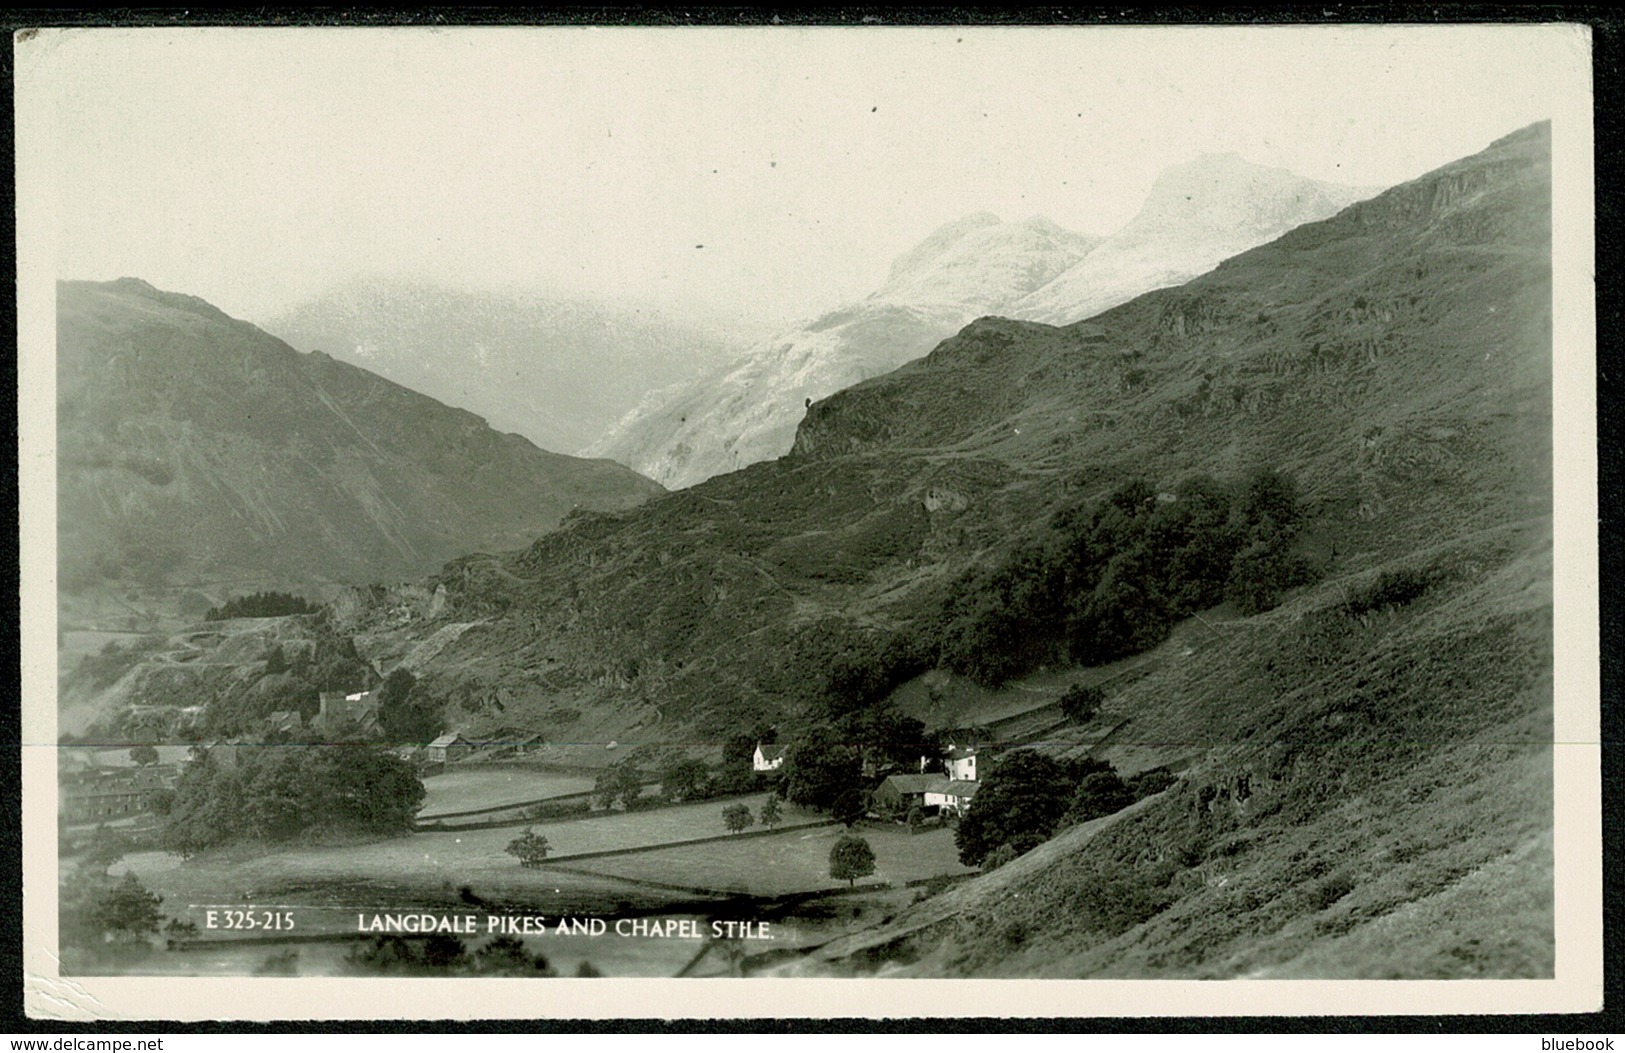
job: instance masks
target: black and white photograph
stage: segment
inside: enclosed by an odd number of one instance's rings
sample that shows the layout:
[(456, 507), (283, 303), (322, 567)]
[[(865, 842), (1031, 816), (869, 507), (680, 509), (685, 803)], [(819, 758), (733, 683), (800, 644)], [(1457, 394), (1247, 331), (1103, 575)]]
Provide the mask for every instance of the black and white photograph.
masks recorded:
[(1601, 1002), (1590, 37), (1584, 26), (163, 27), (24, 30), (16, 40), (24, 663), (23, 722), (29, 1012), (49, 1016), (653, 1015), (624, 992), (666, 999), (664, 1013), (792, 1015), (813, 980), (818, 1016), (1018, 1014), (1017, 989), (1045, 1014), (1299, 1012), (1594, 1010)]

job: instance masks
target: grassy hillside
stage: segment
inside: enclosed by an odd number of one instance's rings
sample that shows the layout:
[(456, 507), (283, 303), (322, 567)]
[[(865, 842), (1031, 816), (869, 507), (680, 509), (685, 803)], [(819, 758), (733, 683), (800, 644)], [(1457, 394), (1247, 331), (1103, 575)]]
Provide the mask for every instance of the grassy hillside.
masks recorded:
[(614, 509), (636, 504), (660, 489), (620, 466), (545, 453), (518, 436), (498, 434), (477, 418), (320, 354), (306, 355), (195, 298), (159, 291), (133, 278), (107, 283), (65, 282), (58, 286), (58, 488), (62, 585), (67, 595), (236, 580), (262, 584), (370, 580), (421, 575), (461, 552), (522, 547), (578, 507)]

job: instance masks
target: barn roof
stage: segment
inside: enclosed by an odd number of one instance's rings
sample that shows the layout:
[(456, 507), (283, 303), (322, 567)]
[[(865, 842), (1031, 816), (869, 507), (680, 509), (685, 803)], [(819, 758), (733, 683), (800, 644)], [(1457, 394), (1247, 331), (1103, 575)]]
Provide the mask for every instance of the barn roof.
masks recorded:
[(888, 785), (901, 794), (910, 794), (930, 792), (940, 792), (941, 787), (946, 786), (949, 781), (939, 774), (895, 774), (886, 777), (882, 785)]
[(459, 733), (445, 733), (438, 737), (429, 744), (429, 748), (442, 747), (447, 747), (460, 742), (466, 743), (467, 742)]

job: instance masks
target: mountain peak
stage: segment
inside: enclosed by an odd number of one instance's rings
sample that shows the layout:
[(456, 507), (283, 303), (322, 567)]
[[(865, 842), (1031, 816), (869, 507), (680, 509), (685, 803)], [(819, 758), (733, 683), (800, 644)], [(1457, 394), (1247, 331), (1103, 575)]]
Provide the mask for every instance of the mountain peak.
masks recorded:
[(1233, 152), (1205, 153), (1161, 171), (1136, 217), (1076, 265), (1013, 306), (1016, 317), (1060, 324), (1089, 317), (1151, 289), (1180, 284), (1210, 269), (1223, 260), (1272, 239), (1303, 223), (1324, 219), (1376, 190), (1318, 182), (1281, 168), (1258, 165)]
[(965, 234), (981, 228), (1000, 225), (1002, 221), (993, 213), (984, 210), (975, 212), (941, 225), (916, 246), (897, 257), (893, 262), (888, 277), (888, 284), (927, 264), (960, 240)]
[(869, 299), (902, 304), (961, 304), (972, 315), (999, 311), (1058, 275), (1085, 256), (1100, 240), (1068, 230), (1041, 215), (1016, 223), (1006, 223), (984, 210), (943, 226), (914, 249), (897, 259), (885, 284)]

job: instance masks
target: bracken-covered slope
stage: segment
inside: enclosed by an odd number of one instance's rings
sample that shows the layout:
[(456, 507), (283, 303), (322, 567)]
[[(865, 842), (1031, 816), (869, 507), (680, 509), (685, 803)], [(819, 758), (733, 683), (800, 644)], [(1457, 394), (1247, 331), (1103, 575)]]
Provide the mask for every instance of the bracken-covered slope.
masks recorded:
[(556, 525), (573, 509), (625, 509), (660, 491), (659, 487), (618, 465), (547, 453), (519, 436), (496, 433), (481, 419), (319, 354), (306, 355), (193, 297), (159, 291), (137, 279), (105, 283), (65, 282), (58, 285), (58, 501), (60, 559), (63, 591), (91, 589), (119, 580), (153, 586), (243, 580), (262, 582), (358, 582), (421, 575), (461, 552), (519, 548)]
[[(1149, 673), (1110, 698), (1106, 723), (1127, 722), (1093, 751), (1127, 769), (1173, 760), (1184, 772), (1176, 786), (1120, 816), (1076, 827), (992, 874), (913, 907), (882, 927), (830, 945), (789, 971), (909, 975), (1188, 977), (1536, 977), (1553, 975), (1549, 130), (1544, 124), (1239, 258), (1180, 290), (1149, 296), (1072, 330), (1043, 331), (991, 322), (976, 326), (926, 361), (820, 406), (799, 441), (809, 456), (848, 456), (870, 446), (953, 441), (968, 454), (1005, 456), (1073, 414), (1072, 400), (1047, 398), (1080, 361), (1115, 354), (1120, 413), (1093, 420), (1095, 470), (1123, 471), (1129, 463), (1215, 465), (1270, 459), (1308, 484), (1333, 554), (1325, 581), (1256, 618), (1192, 623), (1150, 656)], [(1028, 392), (985, 412), (988, 375)], [(907, 373), (941, 373), (926, 407)], [(1383, 586), (1398, 579), (1421, 586), (1398, 595)]]
[(1304, 492), (1317, 579), (1263, 614), (1195, 619), (1147, 656), (1137, 679), (1109, 693), (1100, 723), (1054, 733), (1132, 770), (1170, 762), (1184, 774), (1175, 786), (1118, 820), (1075, 830), (954, 892), (950, 911), (922, 903), (882, 931), (802, 964), (815, 972), (907, 968), (923, 974), (1195, 976), (1278, 975), (1538, 976), (1551, 974), (1551, 338), (1549, 128), (1543, 124), (1230, 260), (1208, 275), (1066, 328), (984, 318), (915, 363), (813, 405), (789, 455), (613, 515), (587, 517), (513, 557), (461, 559), (427, 585), (447, 590), (434, 606), (359, 594), (340, 614), (370, 658), (413, 667), (465, 728), (667, 743), (715, 742), (768, 718), (789, 730), (839, 673), (930, 622), (967, 570), (999, 557), (1062, 506), (1102, 495), (1134, 476), (1165, 487), (1197, 471), (1232, 479), (1264, 466), (1291, 474)]

